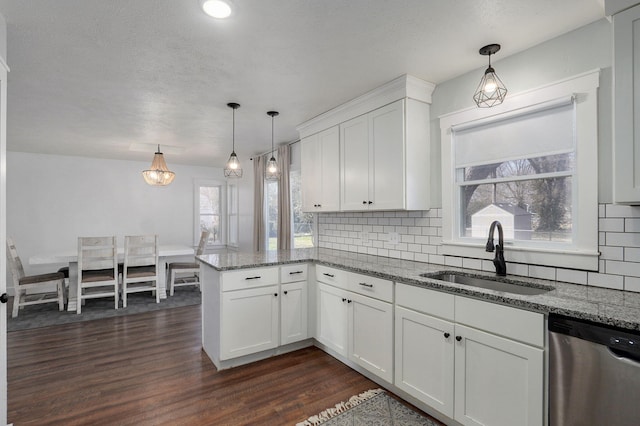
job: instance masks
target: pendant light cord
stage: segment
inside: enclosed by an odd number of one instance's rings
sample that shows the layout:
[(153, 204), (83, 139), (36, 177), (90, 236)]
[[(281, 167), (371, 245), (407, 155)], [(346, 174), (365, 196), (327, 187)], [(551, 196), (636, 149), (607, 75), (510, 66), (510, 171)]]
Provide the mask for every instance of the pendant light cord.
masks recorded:
[(235, 153), (235, 108), (232, 108), (232, 152)]

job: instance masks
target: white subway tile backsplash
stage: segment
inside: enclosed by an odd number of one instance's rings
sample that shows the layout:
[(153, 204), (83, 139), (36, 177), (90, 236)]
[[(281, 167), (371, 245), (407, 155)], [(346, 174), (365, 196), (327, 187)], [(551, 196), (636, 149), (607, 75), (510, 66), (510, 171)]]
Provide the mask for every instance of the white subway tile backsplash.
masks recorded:
[(625, 219), (621, 218), (599, 218), (599, 232), (625, 232)]
[(607, 204), (605, 208), (607, 218), (617, 217), (621, 218), (632, 217), (640, 217), (640, 206), (628, 206), (612, 204)]
[(640, 262), (640, 248), (635, 248), (627, 247), (623, 249), (624, 253), (624, 257), (619, 259), (610, 259), (613, 260), (623, 260), (627, 262)]
[(606, 244), (604, 245), (611, 246), (637, 247), (640, 247), (640, 233), (628, 233), (606, 232)]
[(529, 276), (533, 278), (545, 279), (550, 280), (556, 280), (556, 268), (536, 265), (529, 265)]
[(588, 272), (587, 284), (590, 286), (594, 286), (621, 290), (624, 289), (624, 277), (616, 275), (610, 275), (598, 273)]
[(624, 290), (629, 291), (640, 292), (640, 278), (634, 277), (625, 277), (624, 280)]
[[(404, 211), (325, 213), (317, 214), (318, 230), (317, 242), (319, 246), (352, 252), (374, 254), (380, 256), (412, 260), (450, 266), (460, 266), (470, 269), (495, 272), (495, 267), (489, 259), (476, 259), (442, 255), (442, 209), (433, 209), (426, 211)], [(599, 250), (601, 254), (599, 272), (569, 270), (545, 266), (508, 263), (507, 270), (509, 274), (527, 276), (535, 278), (564, 281), (601, 287), (618, 288), (640, 292), (640, 207), (600, 204), (598, 208), (599, 214)], [(398, 233), (400, 244), (389, 244), (390, 232)], [(363, 232), (368, 233), (363, 241)]]
[(462, 258), (462, 267), (470, 269), (481, 270), (482, 270), (482, 260), (480, 259), (468, 258)]
[(621, 275), (637, 277), (640, 277), (640, 263), (631, 262), (615, 261), (605, 261), (606, 265), (605, 268), (606, 268), (605, 272), (608, 274)]
[(603, 260), (624, 260), (624, 247), (615, 247), (601, 246), (600, 249), (601, 256), (599, 257)]
[(445, 256), (445, 265), (447, 266), (458, 267), (462, 267), (462, 257)]
[(587, 272), (583, 271), (564, 269), (558, 269), (557, 272), (556, 277), (558, 281), (562, 281), (579, 284), (587, 284)]
[(638, 218), (630, 219), (632, 218), (626, 218), (628, 219), (624, 219), (624, 232), (640, 232), (640, 219)]

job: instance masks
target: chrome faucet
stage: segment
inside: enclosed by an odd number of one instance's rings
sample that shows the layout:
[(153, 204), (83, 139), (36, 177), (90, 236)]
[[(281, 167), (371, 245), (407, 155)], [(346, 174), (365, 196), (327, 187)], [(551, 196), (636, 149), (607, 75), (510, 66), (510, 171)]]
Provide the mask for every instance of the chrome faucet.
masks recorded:
[[(503, 230), (502, 226), (500, 222), (496, 220), (492, 222), (490, 226), (488, 240), (486, 246), (486, 252), (494, 252), (495, 248), (495, 256), (493, 260), (496, 270), (496, 275), (501, 276), (506, 276), (506, 263), (504, 257), (504, 243)], [(498, 245), (494, 245), (494, 233), (496, 225), (498, 229), (499, 239)]]

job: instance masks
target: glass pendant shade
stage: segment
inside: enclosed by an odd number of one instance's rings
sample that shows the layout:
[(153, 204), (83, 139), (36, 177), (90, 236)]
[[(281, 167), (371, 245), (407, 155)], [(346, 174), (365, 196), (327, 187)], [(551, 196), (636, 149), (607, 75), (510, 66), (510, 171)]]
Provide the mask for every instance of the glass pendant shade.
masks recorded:
[(170, 184), (175, 179), (175, 173), (169, 170), (164, 159), (163, 155), (158, 145), (158, 150), (155, 154), (150, 169), (142, 171), (143, 177), (147, 184), (155, 186), (165, 186)]
[(275, 111), (270, 111), (266, 113), (272, 118), (272, 146), (271, 157), (266, 166), (265, 175), (265, 180), (277, 180), (281, 177), (281, 173), (279, 169), (278, 164), (273, 154), (274, 150), (274, 117), (280, 114)]
[(500, 45), (494, 44), (482, 47), (479, 52), (482, 55), (489, 55), (489, 65), (484, 74), (474, 94), (473, 98), (477, 106), (482, 108), (486, 108), (501, 104), (504, 100), (507, 93), (507, 89), (495, 72), (494, 68), (491, 65), (490, 56), (495, 53), (500, 49)]
[(237, 103), (228, 103), (227, 106), (233, 109), (232, 146), (232, 152), (225, 166), (224, 171), (224, 176), (227, 178), (242, 178), (243, 172), (239, 160), (235, 152), (235, 110), (241, 106)]

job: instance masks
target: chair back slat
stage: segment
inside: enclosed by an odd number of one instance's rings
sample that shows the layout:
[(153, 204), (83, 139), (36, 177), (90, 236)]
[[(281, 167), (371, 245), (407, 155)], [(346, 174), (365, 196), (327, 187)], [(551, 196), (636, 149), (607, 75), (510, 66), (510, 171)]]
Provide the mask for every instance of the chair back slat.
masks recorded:
[(125, 236), (125, 267), (150, 266), (158, 264), (158, 239), (157, 235), (145, 235), (141, 236)]
[(201, 236), (198, 247), (197, 246), (196, 255), (198, 256), (203, 254), (205, 250), (210, 233), (209, 231), (206, 230), (202, 231)]
[(12, 238), (8, 237), (6, 238), (7, 252), (6, 253), (10, 271), (11, 271), (14, 288), (17, 289), (19, 285), (19, 280), (25, 276), (24, 269), (16, 248)]
[(79, 273), (84, 270), (93, 270), (117, 268), (117, 255), (116, 237), (78, 237), (78, 267)]

